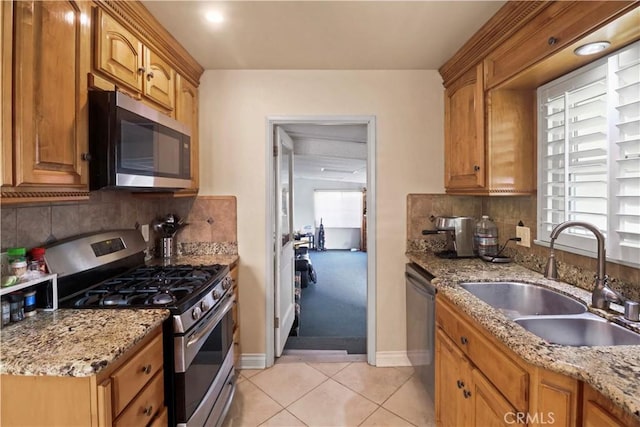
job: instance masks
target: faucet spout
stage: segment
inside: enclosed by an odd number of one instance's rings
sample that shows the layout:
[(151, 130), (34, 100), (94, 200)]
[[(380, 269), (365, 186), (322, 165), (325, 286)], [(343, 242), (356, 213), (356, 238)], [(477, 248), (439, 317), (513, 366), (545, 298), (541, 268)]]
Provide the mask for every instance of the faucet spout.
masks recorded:
[(548, 278), (557, 279), (557, 269), (555, 260), (554, 247), (555, 241), (562, 231), (570, 227), (579, 227), (584, 228), (592, 232), (596, 238), (597, 242), (597, 270), (595, 280), (595, 284), (592, 296), (592, 306), (601, 309), (608, 309), (610, 301), (619, 304), (624, 304), (624, 298), (608, 286), (608, 277), (606, 274), (605, 236), (592, 224), (580, 221), (566, 221), (554, 227), (550, 235), (550, 252), (544, 276)]

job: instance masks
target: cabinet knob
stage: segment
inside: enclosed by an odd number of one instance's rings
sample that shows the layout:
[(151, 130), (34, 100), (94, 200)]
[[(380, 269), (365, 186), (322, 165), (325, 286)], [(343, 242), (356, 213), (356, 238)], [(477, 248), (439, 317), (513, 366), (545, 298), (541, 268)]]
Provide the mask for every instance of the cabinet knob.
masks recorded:
[(138, 69), (138, 73), (141, 74), (145, 73), (146, 69), (145, 67), (139, 67)]
[(462, 336), (460, 339), (461, 343), (464, 345), (468, 344), (468, 339), (466, 337)]
[(461, 389), (464, 387), (464, 382), (460, 380), (457, 380), (457, 386), (460, 390)]
[(149, 364), (147, 365), (142, 367), (142, 372), (146, 374), (149, 374), (151, 372), (152, 368), (151, 364)]
[(473, 168), (475, 172), (479, 171), (480, 170), (480, 166), (476, 165), (475, 164)]
[(465, 399), (469, 398), (471, 396), (471, 392), (467, 390), (464, 390), (463, 393)]
[(553, 37), (550, 37), (548, 40), (548, 44), (551, 46), (555, 45), (557, 42), (558, 41), (557, 38)]
[(90, 153), (82, 153), (81, 155), (81, 159), (84, 161), (91, 161), (92, 159), (92, 157)]
[(151, 416), (153, 413), (153, 407), (151, 404), (150, 406), (143, 409), (143, 414), (147, 416)]
[(151, 70), (151, 72), (147, 73), (147, 80), (150, 81), (153, 77), (154, 79), (154, 74)]

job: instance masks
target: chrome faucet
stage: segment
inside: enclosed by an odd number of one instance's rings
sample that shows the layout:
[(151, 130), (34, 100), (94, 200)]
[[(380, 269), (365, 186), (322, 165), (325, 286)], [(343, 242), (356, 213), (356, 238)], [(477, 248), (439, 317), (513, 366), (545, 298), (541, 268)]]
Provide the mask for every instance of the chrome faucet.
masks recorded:
[(599, 309), (609, 309), (610, 301), (624, 306), (625, 299), (622, 296), (608, 286), (608, 277), (605, 271), (606, 258), (605, 249), (605, 237), (595, 226), (589, 223), (578, 221), (567, 221), (554, 227), (550, 235), (550, 253), (544, 275), (546, 278), (557, 279), (558, 275), (554, 252), (554, 243), (561, 232), (567, 228), (576, 226), (584, 228), (592, 232), (595, 236), (597, 240), (597, 260), (598, 264), (595, 279), (595, 286), (592, 295), (592, 306)]

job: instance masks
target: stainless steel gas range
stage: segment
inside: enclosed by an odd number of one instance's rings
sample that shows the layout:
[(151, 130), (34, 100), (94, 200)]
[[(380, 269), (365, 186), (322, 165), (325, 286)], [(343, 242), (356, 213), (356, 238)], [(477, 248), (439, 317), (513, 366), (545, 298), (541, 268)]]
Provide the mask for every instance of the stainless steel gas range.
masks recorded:
[(46, 248), (46, 261), (49, 271), (58, 273), (59, 307), (64, 308), (110, 309), (127, 308), (165, 308), (172, 313), (164, 325), (165, 398), (169, 411), (170, 425), (185, 426), (217, 426), (222, 423), (230, 405), (235, 389), (232, 334), (233, 330), (232, 309), (234, 298), (228, 265), (166, 265), (162, 266), (144, 265), (145, 242), (138, 230), (114, 230), (78, 236), (55, 243)]

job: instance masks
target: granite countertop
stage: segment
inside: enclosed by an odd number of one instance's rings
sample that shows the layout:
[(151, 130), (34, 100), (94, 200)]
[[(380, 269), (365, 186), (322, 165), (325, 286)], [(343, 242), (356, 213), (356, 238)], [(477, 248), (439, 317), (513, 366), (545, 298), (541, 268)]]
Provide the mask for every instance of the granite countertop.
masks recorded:
[(0, 374), (86, 377), (97, 374), (125, 353), (168, 317), (170, 311), (163, 309), (98, 309), (92, 310), (60, 309), (53, 312), (42, 312), (21, 322), (3, 327), (0, 333), (1, 348), (0, 353)]
[[(490, 306), (457, 285), (463, 281), (483, 281), (516, 280), (542, 285), (572, 296), (590, 305), (591, 293), (568, 284), (547, 279), (540, 274), (516, 264), (497, 264), (487, 263), (477, 258), (448, 260), (437, 257), (430, 252), (408, 252), (406, 256), (436, 277), (432, 282), (441, 294), (451, 301), (460, 309), (472, 317), (479, 325), (487, 330), (528, 363), (576, 378), (584, 381), (640, 420), (640, 346), (608, 346), (576, 347), (551, 344), (531, 333), (503, 315), (500, 311)], [(615, 309), (607, 312), (589, 307), (590, 311), (640, 332), (640, 324), (624, 321), (620, 315), (620, 306), (611, 305)]]
[(154, 258), (146, 262), (149, 265), (162, 265), (179, 264), (202, 265), (220, 264), (229, 265), (231, 269), (238, 261), (239, 259), (238, 255), (228, 254), (211, 254), (207, 255), (182, 255), (164, 259), (165, 258)]

